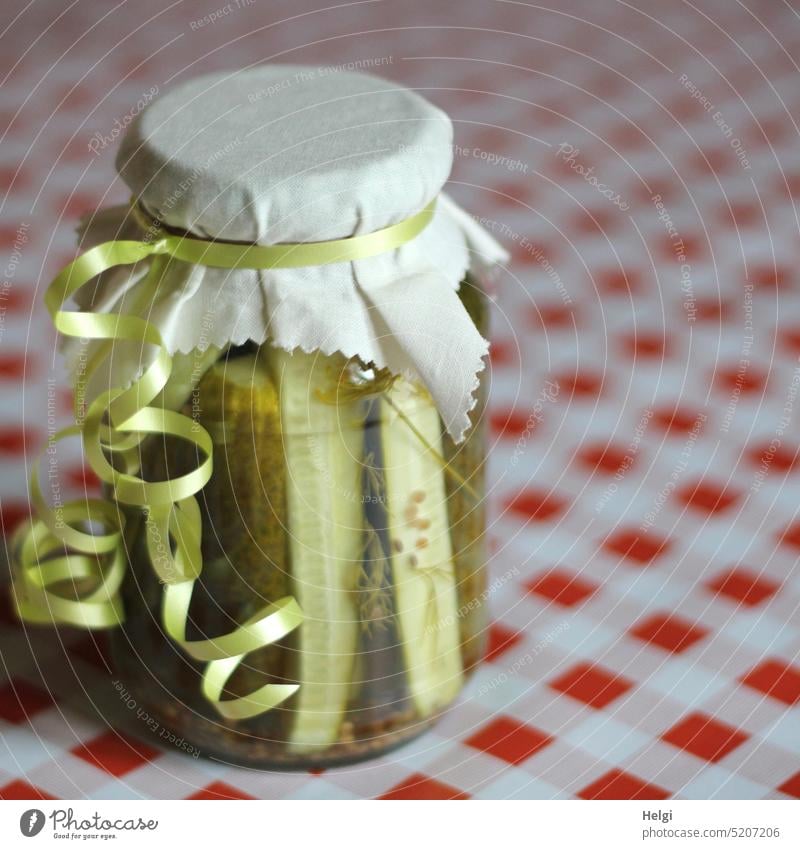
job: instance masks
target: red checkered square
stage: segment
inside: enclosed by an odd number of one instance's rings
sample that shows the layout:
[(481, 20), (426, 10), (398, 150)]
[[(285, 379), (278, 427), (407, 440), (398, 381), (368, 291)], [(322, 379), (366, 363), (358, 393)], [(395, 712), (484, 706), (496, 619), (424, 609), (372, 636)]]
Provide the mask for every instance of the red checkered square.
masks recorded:
[(677, 435), (679, 436), (688, 434), (695, 428), (699, 419), (699, 414), (695, 411), (679, 407), (664, 407), (654, 410), (651, 419), (652, 425), (664, 431), (671, 436)]
[(586, 446), (578, 452), (577, 459), (589, 470), (599, 474), (612, 475), (618, 472), (624, 464), (629, 469), (633, 461), (624, 447), (601, 443)]
[(491, 722), (466, 740), (466, 744), (513, 764), (517, 764), (525, 760), (551, 742), (550, 737), (532, 726), (524, 724), (505, 716), (501, 716)]
[(494, 661), (511, 648), (519, 643), (523, 636), (520, 632), (514, 632), (499, 624), (495, 623), (490, 627), (487, 648), (485, 656), (485, 661)]
[(776, 447), (770, 443), (763, 443), (754, 446), (747, 451), (747, 459), (759, 469), (763, 463), (767, 467), (767, 472), (772, 471), (786, 474), (794, 470), (800, 462), (800, 448), (790, 448), (783, 445)]
[(793, 548), (800, 549), (800, 521), (791, 525), (779, 536), (779, 540), (785, 545)]
[(221, 781), (215, 781), (194, 794), (186, 798), (189, 800), (250, 800), (256, 798)]
[(631, 774), (618, 769), (614, 769), (601, 776), (576, 794), (581, 798), (588, 800), (660, 800), (668, 798), (672, 795), (666, 790), (656, 785), (648, 783)]
[(793, 705), (800, 703), (800, 668), (776, 659), (768, 659), (757, 666), (741, 679), (744, 684), (786, 704)]
[[(756, 287), (763, 289), (785, 289), (793, 276), (792, 272), (788, 269), (783, 267), (766, 265), (761, 267), (757, 267), (749, 269), (748, 276), (748, 280), (753, 283)], [(765, 121), (761, 126), (762, 131), (767, 126)], [(785, 127), (779, 128), (783, 134), (786, 130)]]
[(599, 589), (596, 585), (562, 569), (555, 568), (536, 577), (525, 584), (529, 593), (536, 594), (550, 601), (565, 607), (575, 606), (593, 595)]
[(39, 788), (23, 780), (14, 780), (0, 788), (0, 800), (52, 800), (57, 798), (45, 792)]
[[(613, 229), (616, 223), (613, 213), (599, 209), (592, 209), (578, 208), (571, 217), (569, 224), (570, 228), (582, 235), (595, 236), (608, 230)], [(609, 291), (608, 294), (619, 294), (615, 291)]]
[(635, 625), (630, 632), (634, 637), (659, 647), (673, 653), (680, 653), (705, 637), (708, 633), (707, 629), (673, 614), (658, 613), (644, 619)]
[(26, 450), (30, 451), (38, 445), (40, 436), (38, 432), (29, 428), (5, 426), (0, 426), (0, 456), (11, 457), (21, 456)]
[(796, 327), (787, 327), (780, 332), (781, 343), (791, 352), (800, 355), (800, 328)]
[(8, 682), (0, 688), (0, 718), (12, 724), (20, 723), (52, 705), (52, 697), (45, 691), (23, 680), (16, 680)]
[(718, 324), (722, 321), (726, 321), (730, 315), (732, 311), (730, 304), (717, 298), (703, 298), (698, 300), (695, 309), (695, 314), (698, 321), (714, 322)]
[(646, 566), (650, 564), (670, 547), (668, 542), (648, 534), (643, 534), (637, 531), (625, 529), (613, 532), (603, 543), (605, 549), (634, 565)]
[(720, 215), (723, 224), (728, 225), (732, 224), (740, 229), (758, 225), (763, 222), (763, 213), (757, 204), (742, 202), (740, 203), (731, 203), (729, 208), (727, 204), (723, 204), (720, 209)]
[(797, 772), (777, 788), (780, 792), (794, 797), (800, 799), (800, 772)]
[(9, 537), (16, 529), (20, 525), (30, 517), (31, 513), (29, 502), (6, 497), (2, 501), (0, 505), (0, 534)]
[(512, 408), (499, 408), (490, 412), (489, 417), (490, 425), (494, 433), (504, 439), (515, 440), (524, 434), (526, 437), (532, 435), (539, 423), (539, 419), (527, 410)]
[(161, 754), (160, 750), (152, 747), (114, 731), (110, 731), (84, 744), (79, 745), (72, 750), (73, 754), (113, 776), (120, 777), (153, 760)]
[(83, 464), (78, 464), (64, 470), (64, 480), (70, 487), (80, 491), (89, 491), (94, 494), (100, 490), (101, 486), (101, 482), (98, 476), (87, 466)]
[[(523, 184), (518, 181), (503, 181), (496, 185), (496, 189), (503, 197), (503, 203), (511, 208), (520, 204), (527, 204), (532, 200), (531, 189), (528, 185)], [(521, 257), (523, 253), (528, 253), (528, 263), (532, 260), (528, 249), (520, 244), (516, 244), (511, 247), (514, 257)]]
[[(21, 380), (26, 371), (26, 357), (22, 354), (5, 354), (0, 356), (0, 379), (7, 380)], [(34, 363), (29, 363), (27, 370), (30, 377), (31, 370), (37, 365)]]
[[(700, 261), (707, 252), (706, 245), (702, 237), (688, 236), (683, 236), (681, 240), (683, 251), (687, 258), (691, 260)], [(673, 236), (665, 235), (661, 242), (661, 252), (662, 258), (666, 261), (669, 257), (674, 259), (675, 251), (675, 244)]]
[(702, 759), (712, 762), (717, 762), (750, 738), (748, 734), (705, 714), (695, 712), (687, 716), (662, 735), (663, 740)]
[(378, 798), (385, 800), (464, 800), (470, 798), (469, 794), (460, 791), (446, 784), (418, 773), (413, 775)]
[(641, 289), (641, 282), (640, 277), (634, 270), (624, 270), (620, 268), (598, 269), (593, 275), (598, 289), (605, 294), (627, 295)]
[(744, 567), (738, 567), (734, 569), (723, 572), (711, 579), (707, 585), (710, 590), (747, 606), (755, 606), (774, 595), (780, 588), (778, 583), (766, 577)]
[(542, 304), (530, 311), (530, 323), (538, 330), (556, 330), (573, 327), (576, 319), (576, 307), (563, 304)]
[(751, 394), (763, 391), (767, 383), (767, 375), (761, 371), (751, 367), (747, 368), (738, 365), (722, 369), (717, 374), (717, 385), (721, 392), (728, 394), (732, 393)]
[(582, 663), (572, 667), (555, 679), (549, 682), (550, 687), (594, 708), (603, 708), (621, 696), (633, 687), (633, 682), (623, 677), (595, 664)]
[(566, 502), (558, 496), (549, 492), (529, 489), (516, 494), (505, 502), (505, 507), (509, 513), (529, 522), (537, 522), (548, 521), (563, 512), (566, 508)]
[[(10, 313), (14, 312), (21, 313), (25, 310), (30, 308), (31, 302), (31, 292), (17, 289), (9, 289), (5, 299), (6, 312)], [(9, 187), (12, 181), (18, 182), (23, 175), (22, 171), (18, 169), (12, 169), (2, 168), (0, 171), (0, 180)], [(9, 243), (13, 243), (13, 236)]]
[(593, 398), (601, 394), (603, 386), (603, 375), (584, 372), (578, 373), (566, 373), (558, 375), (552, 379), (559, 385), (559, 394), (571, 401)]
[(689, 507), (700, 512), (707, 514), (719, 513), (734, 505), (739, 500), (739, 494), (711, 481), (702, 480), (688, 486), (677, 492), (677, 498)]
[(519, 363), (519, 350), (515, 342), (507, 340), (493, 339), (491, 345), (489, 354), (491, 363), (493, 367), (505, 367), (517, 364)]
[(634, 359), (662, 359), (668, 354), (668, 344), (666, 339), (662, 334), (656, 333), (635, 332), (621, 341), (622, 351)]

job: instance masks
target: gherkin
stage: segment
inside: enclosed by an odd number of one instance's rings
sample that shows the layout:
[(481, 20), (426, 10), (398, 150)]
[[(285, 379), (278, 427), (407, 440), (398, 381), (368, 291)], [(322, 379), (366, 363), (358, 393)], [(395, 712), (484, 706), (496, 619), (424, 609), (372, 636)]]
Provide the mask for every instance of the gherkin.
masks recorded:
[(301, 687), (292, 702), (293, 718), (287, 742), (294, 752), (322, 751), (337, 741), (352, 688), (359, 629), (356, 585), (364, 544), (364, 519), (360, 495), (363, 448), (363, 402), (340, 400), (332, 392), (348, 363), (343, 356), (331, 357), (266, 348), (265, 358), (278, 390), (283, 437), (281, 457), (285, 465), (287, 533), (291, 562), (291, 590), (305, 616), (293, 642), (292, 673)]
[(461, 688), (463, 678), (455, 568), (448, 516), (440, 417), (428, 393), (401, 378), (384, 394), (381, 426), (391, 562), (398, 625), (402, 641), (409, 691), (419, 716), (426, 717), (437, 713), (449, 704)]
[[(218, 361), (204, 376), (198, 388), (194, 411), (199, 424), (209, 431), (214, 442), (214, 474), (198, 497), (203, 511), (203, 568), (191, 610), (193, 622), (211, 637), (231, 630), (268, 604), (288, 594), (288, 557), (286, 531), (286, 501), (281, 426), (276, 387), (259, 356), (250, 353)], [(245, 659), (228, 686), (234, 695), (244, 695), (272, 678), (283, 681), (286, 655), (280, 644), (262, 649)]]

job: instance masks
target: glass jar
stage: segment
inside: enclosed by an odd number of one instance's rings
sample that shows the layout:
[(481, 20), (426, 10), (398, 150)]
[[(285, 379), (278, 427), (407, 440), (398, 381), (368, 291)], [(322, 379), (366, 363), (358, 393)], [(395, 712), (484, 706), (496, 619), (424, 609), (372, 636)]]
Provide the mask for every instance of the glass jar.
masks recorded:
[[(268, 603), (292, 594), (305, 614), (301, 625), (282, 640), (247, 656), (227, 685), (227, 695), (240, 697), (267, 683), (299, 683), (297, 692), (276, 708), (248, 720), (224, 720), (201, 694), (202, 668), (167, 637), (160, 622), (163, 590), (148, 558), (141, 514), (131, 514), (126, 534), (130, 570), (123, 590), (128, 619), (113, 638), (115, 667), (121, 683), (151, 717), (201, 753), (226, 762), (264, 768), (308, 768), (350, 763), (385, 752), (426, 730), (455, 699), (468, 675), (483, 656), (486, 625), (485, 489), (484, 484), (486, 378), (482, 380), (466, 440), (456, 446), (450, 438), (428, 393), (405, 379), (378, 372), (358, 360), (248, 345), (230, 349), (204, 374), (184, 409), (210, 433), (214, 442), (212, 478), (197, 497), (202, 511), (203, 568), (189, 608), (190, 639), (207, 639), (230, 631)], [(141, 463), (147, 480), (172, 478), (197, 462), (184, 443), (166, 438), (143, 443)], [(481, 334), (487, 336), (488, 312), (484, 286), (471, 274), (461, 284), (460, 297)]]

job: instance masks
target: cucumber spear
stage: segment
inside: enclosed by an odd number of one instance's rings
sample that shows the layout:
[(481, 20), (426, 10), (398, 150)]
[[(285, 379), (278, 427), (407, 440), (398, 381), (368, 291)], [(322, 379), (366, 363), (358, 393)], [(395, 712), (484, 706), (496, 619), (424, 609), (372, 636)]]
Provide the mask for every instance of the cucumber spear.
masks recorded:
[(278, 390), (283, 436), (292, 591), (305, 615), (294, 648), (294, 678), (301, 685), (294, 702), (289, 744), (294, 751), (312, 751), (325, 748), (337, 741), (351, 688), (359, 628), (356, 583), (364, 546), (364, 525), (360, 491), (361, 462), (363, 449), (363, 402), (336, 399), (336, 386), (347, 361), (343, 358), (270, 349), (265, 353)]
[(382, 442), (393, 578), (395, 586), (396, 613), (402, 640), (410, 694), (420, 716), (427, 717), (444, 708), (458, 693), (463, 680), (457, 592), (448, 515), (440, 417), (429, 395), (401, 378), (384, 394), (382, 417)]

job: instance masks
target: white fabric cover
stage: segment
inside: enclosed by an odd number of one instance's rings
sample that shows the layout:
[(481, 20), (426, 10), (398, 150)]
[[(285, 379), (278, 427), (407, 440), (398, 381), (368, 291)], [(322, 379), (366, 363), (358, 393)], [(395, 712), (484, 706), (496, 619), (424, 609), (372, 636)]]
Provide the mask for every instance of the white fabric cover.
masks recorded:
[[(439, 196), (435, 218), (416, 239), (389, 253), (350, 263), (268, 271), (215, 269), (173, 261), (154, 298), (137, 305), (136, 291), (148, 264), (109, 271), (78, 301), (81, 307), (110, 312), (143, 313), (159, 327), (171, 353), (268, 340), (287, 350), (342, 352), (421, 381), (428, 387), (453, 438), (462, 439), (487, 347), (455, 294), (470, 265), (488, 266), (506, 259), (505, 250), (441, 192), (452, 165), (452, 125), (445, 114), (415, 93), (372, 76), (287, 65), (268, 65), (237, 72), (199, 77), (162, 95), (141, 113), (124, 138), (116, 162), (121, 175), (145, 208), (166, 224), (200, 237), (266, 244), (334, 239), (369, 232), (405, 219)], [(135, 234), (126, 207), (104, 210), (85, 224), (83, 246)], [(142, 352), (117, 353), (100, 381), (130, 381), (139, 369)], [(74, 342), (66, 347), (75, 371), (83, 356)]]

